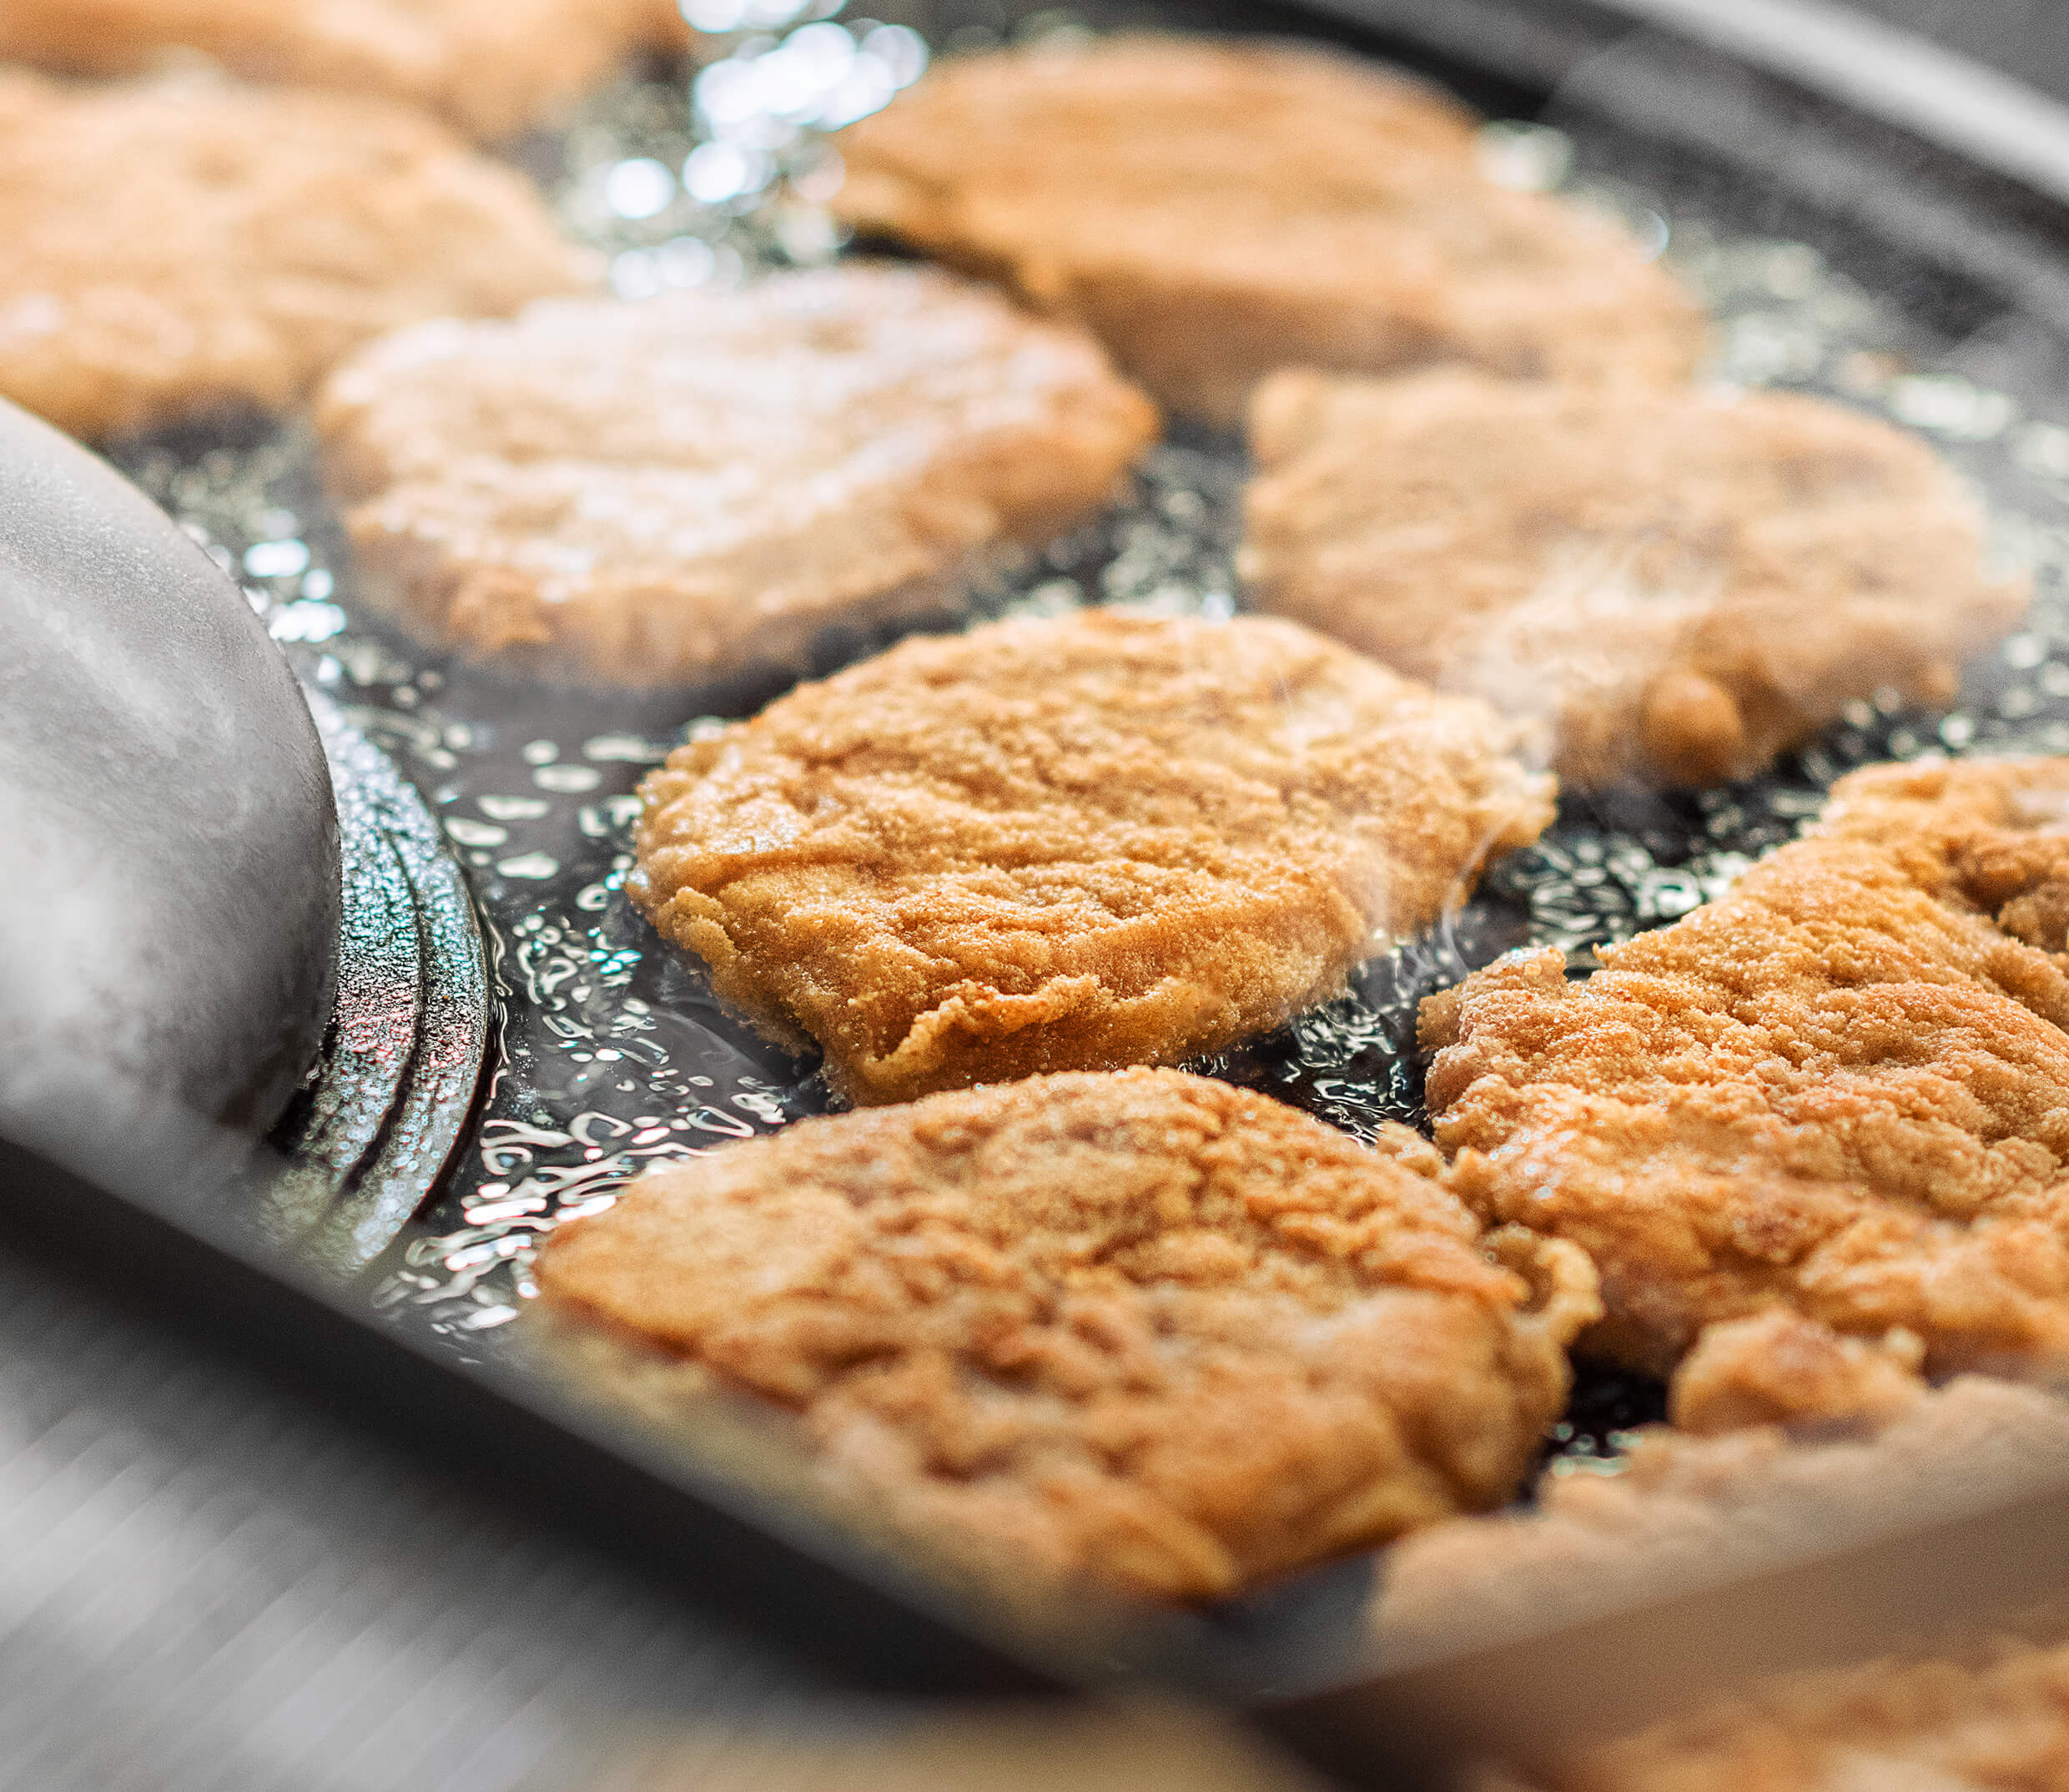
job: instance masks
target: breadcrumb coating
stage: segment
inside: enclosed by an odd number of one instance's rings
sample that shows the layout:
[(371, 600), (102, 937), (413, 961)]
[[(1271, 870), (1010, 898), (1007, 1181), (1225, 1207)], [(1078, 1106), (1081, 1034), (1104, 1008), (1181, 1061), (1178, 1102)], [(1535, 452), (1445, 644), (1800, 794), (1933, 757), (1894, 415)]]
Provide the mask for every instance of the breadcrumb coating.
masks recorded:
[(1980, 1490), (2013, 1496), (2057, 1482), (2069, 1442), (2069, 1402), (2040, 1390), (1981, 1377), (1959, 1377), (1941, 1389), (1920, 1389), (1862, 1432), (1807, 1437), (1769, 1424), (1704, 1437), (1660, 1425), (1638, 1432), (1614, 1473), (1578, 1472), (1541, 1477), (1530, 1504), (1427, 1527), (1390, 1549), (1372, 1616), (1378, 1644), (1389, 1659), (1405, 1664), (1542, 1632), (1548, 1612), (1573, 1625), (1695, 1587), (1718, 1584), (1873, 1534), (1976, 1510)]
[(1541, 1785), (1545, 1792), (2052, 1792), (2069, 1783), (2069, 1648), (2005, 1641), (1979, 1660), (1887, 1659), (1840, 1669), (1775, 1679), (1749, 1692), (1585, 1753), (1536, 1783), (1502, 1779), (1486, 1789)]
[(1415, 677), (1547, 720), (1562, 783), (1703, 784), (1747, 777), (1837, 717), (1849, 702), (1886, 688), (1928, 705), (1951, 702), (1963, 663), (2013, 629), (2031, 599), (2031, 581), (1988, 570), (1982, 510), (1951, 471), (1914, 435), (1836, 404), (1793, 393), (1593, 391), (1447, 370), (1386, 382), (1283, 372), (1261, 385), (1251, 409), (1251, 443), (1260, 474), (1246, 491), (1243, 575), (1261, 607), (1316, 627)]
[(521, 174), (478, 155), (424, 114), (373, 96), (243, 88), (188, 80), (102, 88), (71, 88), (23, 72), (0, 70), (0, 393), (83, 438), (99, 439), (236, 405), (279, 411), (297, 403), (328, 366), (380, 332), (430, 317), (508, 314), (537, 296), (583, 290), (600, 271), (592, 257), (565, 244), (543, 202)]
[(1123, 368), (1174, 412), (1225, 428), (1238, 427), (1251, 387), (1272, 369), (1290, 365), (1375, 371), (1457, 360), (1507, 375), (1669, 385), (1689, 376), (1703, 350), (1705, 326), (1695, 304), (1619, 227), (1561, 200), (1495, 187), (1478, 172), (1469, 117), (1436, 91), (1343, 55), (1287, 45), (1125, 35), (1067, 49), (1048, 45), (948, 58), (895, 104), (837, 134), (848, 179), (833, 204), (848, 221), (1008, 284), (1042, 312), (1080, 320), (1107, 341)]
[(814, 1120), (642, 1177), (614, 1208), (553, 1234), (537, 1266), (546, 1297), (702, 1363), (802, 1414), (828, 1477), (909, 1533), (949, 1536), (1006, 1574), (1103, 1581), (1171, 1598), (1205, 1598), (1510, 1495), (1568, 1387), (1564, 1342), (1598, 1308), (1581, 1253), (1514, 1231), (1488, 1240), (1441, 1184), (1437, 1154), (1412, 1134), (1392, 1128), (1377, 1150), (1261, 1095), (1171, 1070), (1061, 1075)]
[(1603, 970), (1568, 984), (1558, 953), (1512, 954), (1424, 1005), (1429, 1105), (1459, 1193), (1491, 1222), (1514, 1222), (1581, 1244), (1601, 1269), (1608, 1316), (1588, 1347), (1655, 1373), (1669, 1373), (1704, 1326), (1782, 1306), (1852, 1337), (1910, 1334), (1933, 1377), (1966, 1369), (2052, 1379), (2069, 1362), (2069, 759), (1980, 760), (1870, 768), (1840, 780), (1815, 833), (1759, 862), (1730, 893), (1672, 926), (1602, 952)]
[(419, 634), (531, 673), (651, 687), (800, 660), (823, 630), (941, 606), (985, 556), (1052, 536), (1105, 501), (1158, 430), (1155, 410), (1081, 332), (1031, 320), (989, 290), (928, 269), (848, 264), (769, 278), (732, 291), (536, 305), (513, 322), (430, 324), (375, 343), (335, 375), (316, 406), (327, 483), (346, 503), (356, 562), (371, 597)]
[(552, 122), (635, 50), (681, 48), (688, 33), (672, 0), (8, 0), (0, 9), (0, 55), (71, 73), (99, 76), (137, 74), (178, 53), (199, 52), (246, 79), (370, 93), (429, 108), (478, 138), (499, 138)]
[(1349, 970), (1385, 943), (1417, 932), (1464, 894), (1491, 855), (1533, 839), (1551, 818), (1550, 782), (1508, 756), (1512, 731), (1477, 700), (1438, 696), (1293, 624), (1268, 619), (1160, 620), (1089, 612), (909, 642), (824, 682), (800, 687), (748, 722), (707, 728), (647, 779), (631, 895), (665, 935), (709, 964), (715, 989), (778, 1039), (818, 1042), (834, 1088), (863, 1105), (1039, 1072), (1180, 1060), (1265, 1030), (1341, 989)]
[(1676, 1369), (1669, 1390), (1669, 1417), (1679, 1429), (1694, 1435), (1711, 1435), (1754, 1426), (1783, 1425), (1802, 1435), (1873, 1433), (1923, 1397), (1927, 1385), (1920, 1374), (1923, 1341), (1899, 1327), (1879, 1339), (1844, 1336), (1786, 1308), (1776, 1307), (1706, 1326)]

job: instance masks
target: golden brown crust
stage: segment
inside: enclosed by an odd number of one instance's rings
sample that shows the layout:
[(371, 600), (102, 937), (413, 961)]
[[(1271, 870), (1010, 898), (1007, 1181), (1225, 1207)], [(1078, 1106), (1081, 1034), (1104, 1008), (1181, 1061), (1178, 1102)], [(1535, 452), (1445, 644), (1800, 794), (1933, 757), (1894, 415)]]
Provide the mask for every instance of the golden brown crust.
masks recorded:
[(346, 498), (356, 559), (371, 596), (419, 634), (535, 672), (650, 687), (707, 677), (759, 662), (796, 661), (824, 628), (939, 605), (957, 577), (988, 551), (1050, 537), (1105, 500), (1158, 429), (1155, 410), (1082, 333), (1030, 320), (990, 292), (930, 269), (853, 264), (774, 277), (733, 292), (539, 305), (511, 323), (432, 324), (374, 344), (329, 381), (316, 407), (328, 484)]
[(1645, 1427), (1611, 1474), (1581, 1466), (1541, 1478), (1532, 1504), (1422, 1528), (1389, 1550), (1372, 1618), (1385, 1656), (1403, 1666), (1541, 1632), (1550, 1613), (1567, 1624), (1812, 1558), (1846, 1543), (1977, 1511), (1979, 1500), (2016, 1498), (2057, 1483), (2069, 1440), (2069, 1402), (2034, 1388), (1966, 1376), (1890, 1408), (1875, 1432), (1803, 1439), (1775, 1425), (1701, 1437), (1664, 1427)]
[(1887, 1659), (1840, 1669), (1786, 1677), (1571, 1759), (1540, 1782), (1547, 1792), (2056, 1792), (2069, 1783), (2069, 1647), (2006, 1642), (1981, 1661)]
[(83, 90), (0, 70), (0, 391), (78, 435), (98, 439), (233, 404), (286, 409), (335, 361), (378, 333), (430, 316), (506, 313), (541, 294), (582, 289), (597, 271), (590, 258), (565, 244), (528, 181), (471, 151), (427, 117), (373, 97), (236, 88), (192, 80)]
[(495, 139), (551, 122), (636, 49), (681, 48), (687, 33), (672, 0), (8, 0), (0, 9), (0, 57), (97, 76), (135, 74), (179, 52), (200, 52), (245, 79), (375, 93), (432, 108), (473, 136)]
[(1602, 1269), (1608, 1317), (1590, 1345), (1654, 1372), (1668, 1372), (1704, 1325), (1785, 1305), (1845, 1335), (1877, 1338), (1900, 1326), (1922, 1341), (1929, 1374), (1971, 1368), (2051, 1378), (2069, 1362), (2069, 962), (2061, 951), (2069, 888), (2069, 760), (1981, 761), (1875, 768), (1841, 779), (1816, 835), (1775, 852), (1727, 895), (1670, 927), (1603, 952), (1603, 970), (1569, 986), (1557, 953), (1517, 954), (1481, 972), (1425, 1014), (1429, 1103), (1460, 1194), (1490, 1220), (1518, 1221), (1582, 1244)]
[(1688, 377), (1702, 349), (1703, 324), (1693, 301), (1613, 225), (1557, 200), (1494, 188), (1477, 171), (1469, 120), (1450, 101), (1415, 83), (1342, 56), (1308, 48), (1198, 39), (1123, 37), (1071, 51), (1042, 46), (947, 60), (894, 105), (838, 134), (849, 179), (835, 204), (848, 220), (1012, 286), (1041, 310), (1082, 320), (1107, 340), (1123, 367), (1174, 411), (1233, 429), (1255, 380), (1287, 364), (1374, 370), (1459, 359), (1507, 374), (1669, 383)]
[(545, 1295), (702, 1362), (802, 1413), (829, 1475), (911, 1531), (951, 1531), (975, 1542), (1008, 1572), (1109, 1581), (1178, 1598), (1206, 1596), (1508, 1496), (1566, 1395), (1565, 1339), (1597, 1309), (1580, 1253), (1504, 1236), (1483, 1249), (1472, 1219), (1442, 1187), (1433, 1153), (1407, 1134), (1378, 1152), (1264, 1096), (1173, 1071), (1048, 1077), (813, 1121), (641, 1179), (615, 1208), (554, 1235), (537, 1267)]
[(1926, 1384), (1918, 1372), (1923, 1355), (1922, 1341), (1898, 1327), (1880, 1339), (1846, 1336), (1785, 1307), (1774, 1307), (1744, 1318), (1707, 1326), (1676, 1369), (1669, 1389), (1669, 1416), (1674, 1427), (1693, 1435), (1713, 1435), (1754, 1426), (1780, 1425), (1801, 1434), (1872, 1433), (1902, 1414), (1925, 1395)]
[(1251, 445), (1260, 473), (1246, 494), (1243, 572), (1262, 606), (1322, 629), (1417, 677), (1485, 696), (1503, 712), (1547, 717), (1563, 782), (1592, 786), (1631, 779), (1698, 785), (1748, 776), (1880, 687), (1931, 704), (1951, 701), (1962, 663), (2016, 627), (2031, 584), (1987, 572), (1981, 507), (1922, 442), (1886, 424), (1816, 398), (1781, 394), (1603, 392), (1504, 381), (1456, 369), (1381, 383), (1285, 372), (1261, 387), (1251, 410)]
[(1339, 989), (1348, 970), (1384, 942), (1417, 931), (1467, 890), (1488, 856), (1533, 838), (1550, 818), (1549, 783), (1504, 755), (1508, 730), (1477, 701), (1439, 697), (1289, 622), (1158, 621), (1093, 611), (1056, 620), (997, 624), (956, 638), (918, 640), (781, 699), (753, 720), (697, 735), (648, 780), (632, 895), (663, 934), (710, 964), (716, 989), (779, 1038), (816, 1039), (835, 1088), (860, 1104), (1045, 1071), (1181, 1060), (1268, 1029)]

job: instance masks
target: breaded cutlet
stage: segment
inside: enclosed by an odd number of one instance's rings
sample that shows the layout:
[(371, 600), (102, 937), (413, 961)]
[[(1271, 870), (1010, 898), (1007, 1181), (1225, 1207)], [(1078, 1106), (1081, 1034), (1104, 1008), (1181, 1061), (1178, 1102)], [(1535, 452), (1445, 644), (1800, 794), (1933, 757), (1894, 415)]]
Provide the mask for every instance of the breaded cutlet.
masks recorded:
[(552, 1233), (536, 1269), (548, 1304), (701, 1366), (798, 1412), (826, 1480), (889, 1523), (1015, 1581), (1096, 1582), (1175, 1598), (1215, 1596), (1459, 1511), (1496, 1505), (1512, 1493), (1567, 1395), (1566, 1340), (1595, 1310), (1592, 1276), (1578, 1251), (1513, 1231), (1489, 1239), (1441, 1185), (1437, 1155), (1415, 1135), (1390, 1127), (1375, 1149), (1254, 1092), (1170, 1070), (1047, 1076), (813, 1120), (641, 1177), (612, 1208)]
[(930, 269), (853, 262), (768, 277), (733, 290), (540, 305), (512, 322), (432, 324), (373, 343), (327, 382), (315, 408), (326, 485), (345, 510), (362, 593), (420, 637), (528, 675), (635, 687), (694, 684), (769, 665), (798, 666), (826, 629), (947, 612), (985, 565), (1065, 530), (1109, 500), (1158, 430), (1155, 410), (1083, 332), (1029, 318), (989, 290)]
[(1840, 780), (1816, 829), (1757, 863), (1729, 893), (1673, 925), (1601, 950), (1603, 969), (1572, 984), (1556, 951), (1513, 954), (1423, 1004), (1429, 1107), (1458, 1193), (1491, 1223), (1513, 1221), (1582, 1246), (1601, 1269), (1607, 1316), (1585, 1347), (1656, 1375), (1671, 1372), (1704, 1326), (1784, 1307), (1845, 1336), (1892, 1340), (1936, 1379), (1964, 1370), (2050, 1381), (2069, 1371), (2069, 759), (1982, 759), (1869, 768)]
[(1951, 702), (1963, 664), (2016, 627), (2031, 583), (1986, 565), (1985, 517), (1975, 497), (1922, 440), (1887, 423), (1820, 398), (1785, 393), (1601, 391), (1447, 370), (1390, 381), (1285, 372), (1261, 386), (1251, 407), (1251, 441), (1258, 474), (1246, 491), (1242, 571), (1254, 600), (1441, 687), (1481, 694), (1506, 713), (1541, 716), (1553, 737), (1553, 764), (1569, 788), (1630, 783), (1700, 785), (1747, 777), (1879, 690), (1929, 705)]
[(1533, 839), (1551, 818), (1551, 783), (1512, 757), (1515, 731), (1477, 699), (1440, 696), (1295, 624), (1266, 618), (1157, 619), (1091, 611), (909, 642), (823, 682), (801, 686), (746, 722), (703, 727), (647, 780), (630, 895), (665, 936), (709, 965), (715, 989), (778, 1040), (819, 1045), (833, 1088), (864, 1105), (1046, 1071), (1179, 1061), (1270, 1029), (1342, 989), (1350, 969), (1461, 902), (1491, 857)]
[(1435, 89), (1346, 55), (1281, 43), (1123, 35), (1065, 48), (1051, 43), (944, 58), (896, 103), (836, 134), (848, 180), (833, 204), (847, 222), (1005, 284), (1041, 312), (1082, 322), (1102, 337), (1125, 370), (1173, 413), (1224, 429), (1238, 428), (1253, 384), (1282, 365), (1378, 371), (1457, 360), (1509, 375), (1640, 385), (1675, 384), (1689, 377), (1705, 350), (1706, 326), (1699, 306), (1619, 225), (1563, 199), (1497, 187), (1479, 170), (1471, 118)]

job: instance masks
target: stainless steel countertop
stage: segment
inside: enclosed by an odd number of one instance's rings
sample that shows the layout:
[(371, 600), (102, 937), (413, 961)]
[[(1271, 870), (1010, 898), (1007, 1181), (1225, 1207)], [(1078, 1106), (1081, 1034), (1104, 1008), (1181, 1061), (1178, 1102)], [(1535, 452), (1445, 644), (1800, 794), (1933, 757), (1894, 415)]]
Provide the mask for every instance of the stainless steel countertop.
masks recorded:
[(642, 1585), (636, 1573), (404, 1459), (325, 1412), (18, 1256), (0, 1252), (0, 1788), (17, 1792), (497, 1792), (582, 1784), (607, 1743), (724, 1720), (779, 1729), (864, 1720), (873, 1709), (828, 1687), (806, 1666)]

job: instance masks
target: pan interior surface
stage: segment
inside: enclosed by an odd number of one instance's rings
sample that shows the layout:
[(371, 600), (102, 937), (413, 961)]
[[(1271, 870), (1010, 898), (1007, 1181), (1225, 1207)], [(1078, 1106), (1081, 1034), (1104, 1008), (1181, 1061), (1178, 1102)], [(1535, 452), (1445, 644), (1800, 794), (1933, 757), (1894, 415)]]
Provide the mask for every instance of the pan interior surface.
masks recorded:
[[(1589, 28), (1551, 71), (1495, 57), (1476, 67), (1431, 8), (1378, 7), (1379, 29), (1283, 8), (1007, 9), (935, 3), (909, 15), (935, 50), (1050, 32), (1163, 23), (1281, 34), (1310, 30), (1410, 63), (1493, 114), (1485, 152), (1515, 184), (1561, 190), (1615, 214), (1675, 266), (1716, 315), (1719, 373), (1739, 385), (1821, 393), (1924, 435), (1988, 497), (1999, 552), (2034, 571), (2038, 596), (2028, 625), (1971, 673), (1954, 708), (1928, 714), (1877, 697), (1757, 779), (1704, 792), (1568, 797), (1543, 840), (1495, 865), (1480, 893), (1433, 933), (1375, 961), (1342, 999), (1196, 1068), (1262, 1090), (1354, 1133), (1424, 1119), (1412, 1020), (1419, 998), (1517, 944), (1557, 945), (1583, 971), (1594, 948), (1686, 914), (1814, 817), (1831, 781), (1860, 763), (1938, 753), (2069, 753), (2069, 226), (2041, 203), (1803, 91), (1655, 34)], [(531, 1295), (529, 1252), (560, 1216), (587, 1210), (642, 1169), (771, 1130), (831, 1105), (815, 1066), (768, 1044), (717, 1004), (699, 970), (666, 949), (625, 898), (637, 783), (695, 717), (751, 713), (768, 687), (645, 695), (523, 686), (426, 652), (361, 613), (339, 523), (320, 496), (308, 438), (296, 429), (127, 444), (123, 465), (242, 576), (304, 676), (412, 780), (465, 873), (481, 916), (493, 1012), (487, 1083), (450, 1172), (376, 1261), (367, 1282), (375, 1306), (424, 1320), (466, 1358), (498, 1356)], [(554, 189), (568, 228), (611, 255), (615, 289), (629, 297), (826, 259), (841, 248), (812, 177), (828, 164), (812, 132), (735, 160), (746, 185), (719, 204), (681, 194), (637, 219), (611, 207), (613, 171), (636, 162), (671, 169), (728, 138), (685, 106), (682, 70), (631, 80), (597, 100), (566, 137)], [(1124, 602), (1162, 614), (1227, 616), (1241, 605), (1232, 566), (1245, 459), (1234, 441), (1180, 433), (1150, 456), (1131, 498), (974, 592), (973, 619)], [(1215, 1619), (1284, 1660), (1296, 1638), (1348, 1633), (1373, 1564), (1366, 1559)], [(1617, 1456), (1622, 1432), (1662, 1413), (1660, 1388), (1638, 1377), (1588, 1372), (1547, 1451), (1578, 1467)], [(884, 644), (859, 637), (823, 644), (823, 671)], [(1483, 6), (1513, 38), (1532, 8)], [(748, 38), (732, 52), (742, 66), (778, 46)], [(1337, 1669), (1316, 1658), (1294, 1677), (1320, 1682)]]

